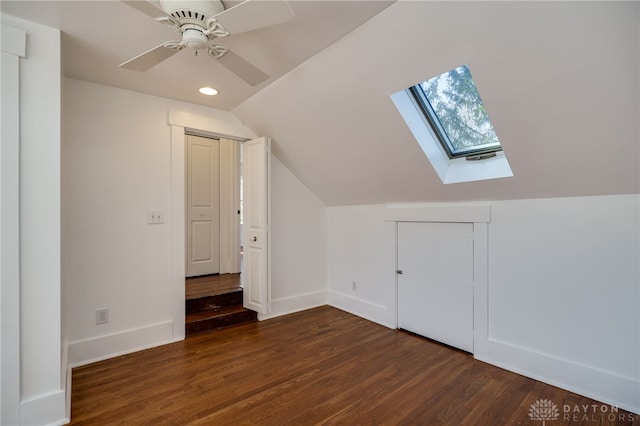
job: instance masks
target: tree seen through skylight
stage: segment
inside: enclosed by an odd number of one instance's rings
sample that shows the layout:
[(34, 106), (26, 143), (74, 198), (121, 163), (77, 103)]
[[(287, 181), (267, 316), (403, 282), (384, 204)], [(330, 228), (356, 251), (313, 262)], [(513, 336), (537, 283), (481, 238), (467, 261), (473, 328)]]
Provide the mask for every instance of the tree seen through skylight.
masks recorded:
[(453, 154), (463, 154), (480, 149), (493, 149), (501, 147), (494, 129), (490, 121), (484, 105), (477, 90), (467, 65), (463, 65), (424, 82), (419, 85), (427, 99), (436, 117), (450, 144), (449, 148)]

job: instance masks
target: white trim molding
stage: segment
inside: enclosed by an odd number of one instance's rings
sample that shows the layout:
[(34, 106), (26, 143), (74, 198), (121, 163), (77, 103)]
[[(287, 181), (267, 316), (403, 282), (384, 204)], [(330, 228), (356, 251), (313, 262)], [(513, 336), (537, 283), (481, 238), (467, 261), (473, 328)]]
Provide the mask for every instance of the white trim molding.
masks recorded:
[(406, 205), (399, 204), (395, 205), (386, 205), (386, 220), (397, 222), (438, 222), (459, 223), (463, 222), (470, 223), (491, 223), (491, 207), (484, 205), (456, 206), (432, 206)]
[(475, 355), (476, 359), (522, 375), (587, 397), (640, 415), (640, 380), (606, 371), (565, 359), (493, 339), (487, 339), (486, 347), (481, 355)]
[(26, 42), (26, 32), (3, 23), (1, 27), (1, 71), (2, 75), (0, 92), (2, 93), (0, 120), (2, 124), (0, 140), (0, 194), (1, 198), (0, 211), (0, 255), (2, 267), (0, 274), (0, 315), (2, 326), (0, 341), (0, 393), (2, 397), (0, 403), (0, 424), (18, 424), (20, 417), (20, 277), (20, 158), (20, 58), (25, 56)]
[(175, 110), (170, 110), (168, 117), (168, 124), (172, 126), (179, 126), (197, 135), (206, 136), (217, 138), (225, 138), (235, 140), (240, 140), (244, 141), (256, 138), (255, 134), (243, 124), (220, 120), (187, 112)]
[(184, 280), (186, 275), (185, 264), (185, 132), (210, 137), (237, 140), (247, 140), (257, 137), (252, 131), (240, 123), (236, 123), (176, 110), (168, 110), (168, 124), (170, 128), (171, 174), (171, 235), (172, 242), (171, 267), (171, 295), (173, 334), (172, 340), (183, 340), (185, 336), (185, 295)]
[(278, 299), (273, 299), (271, 302), (271, 312), (268, 314), (258, 314), (258, 318), (260, 321), (317, 307), (327, 305), (327, 291), (323, 291), (314, 292), (296, 295)]
[[(69, 423), (70, 419), (66, 415), (65, 403), (66, 397), (64, 390), (58, 390), (53, 392), (35, 397), (21, 402), (20, 413), (20, 425), (63, 425)], [(51, 419), (58, 419), (52, 422)]]
[[(173, 336), (173, 321), (166, 321), (156, 324), (152, 324), (142, 327), (87, 339), (69, 342), (69, 367), (76, 367), (134, 352), (182, 340)], [(108, 353), (104, 348), (109, 348)]]
[[(474, 244), (473, 249), (474, 287), (473, 308), (473, 323), (474, 334), (473, 351), (474, 355), (483, 356), (486, 352), (488, 333), (488, 225), (491, 221), (491, 207), (486, 205), (434, 206), (404, 205), (387, 205), (386, 210), (386, 220), (396, 222), (429, 222), (452, 223), (473, 223)], [(395, 306), (397, 306), (397, 275), (396, 278), (396, 297)], [(397, 242), (397, 233), (395, 237)]]
[(389, 328), (393, 329), (397, 329), (397, 324), (387, 321), (381, 319), (383, 318), (388, 318), (390, 314), (388, 307), (359, 298), (348, 295), (341, 292), (330, 290), (328, 296), (328, 305), (363, 318)]

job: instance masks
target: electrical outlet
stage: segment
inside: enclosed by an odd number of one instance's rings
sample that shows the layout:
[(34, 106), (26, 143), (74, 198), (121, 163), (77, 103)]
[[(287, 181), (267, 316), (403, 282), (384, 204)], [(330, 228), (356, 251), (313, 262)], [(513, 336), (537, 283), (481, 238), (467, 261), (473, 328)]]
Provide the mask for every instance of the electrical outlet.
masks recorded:
[(357, 290), (357, 285), (356, 281), (352, 281), (352, 291), (356, 292)]
[(107, 324), (109, 321), (109, 311), (108, 307), (103, 309), (97, 309), (95, 313), (96, 325)]

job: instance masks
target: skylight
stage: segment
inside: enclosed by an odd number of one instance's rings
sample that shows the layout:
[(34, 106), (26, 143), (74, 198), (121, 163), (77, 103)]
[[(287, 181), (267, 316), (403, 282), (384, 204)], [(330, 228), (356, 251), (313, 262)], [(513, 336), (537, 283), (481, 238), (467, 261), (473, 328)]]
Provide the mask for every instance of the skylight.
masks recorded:
[(483, 104), (468, 67), (463, 65), (443, 74), (392, 94), (391, 99), (440, 179), (445, 184), (449, 184), (512, 177), (513, 173)]
[(415, 99), (449, 158), (465, 157), (470, 160), (477, 160), (494, 157), (495, 153), (502, 150), (501, 146), (490, 120), (467, 65), (463, 65), (414, 86), (408, 89)]

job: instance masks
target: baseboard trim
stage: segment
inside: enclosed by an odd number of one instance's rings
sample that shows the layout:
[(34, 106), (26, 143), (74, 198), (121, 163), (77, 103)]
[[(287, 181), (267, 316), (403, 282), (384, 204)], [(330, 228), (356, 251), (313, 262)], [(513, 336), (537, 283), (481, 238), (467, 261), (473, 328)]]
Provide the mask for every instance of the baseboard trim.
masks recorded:
[(69, 342), (69, 367), (72, 368), (130, 353), (182, 340), (182, 337), (175, 338), (173, 335), (173, 321), (166, 321), (137, 328), (83, 340)]
[(313, 308), (327, 304), (327, 292), (323, 290), (317, 292), (307, 293), (279, 299), (272, 300), (271, 307), (271, 313), (267, 314), (258, 314), (258, 318), (260, 321)]
[(65, 417), (70, 420), (71, 414), (71, 402), (72, 380), (72, 369), (69, 363), (69, 342), (65, 340), (63, 344), (62, 361), (62, 375), (61, 379), (63, 386), (63, 390), (65, 394)]
[(335, 291), (330, 290), (328, 294), (328, 300), (327, 304), (331, 306), (379, 324), (389, 328), (395, 329), (396, 327), (395, 321), (389, 320), (390, 313), (387, 307)]
[(640, 415), (640, 380), (620, 375), (545, 354), (497, 340), (489, 339), (486, 345), (486, 352), (482, 354), (476, 354), (475, 358), (479, 360), (533, 379), (573, 392), (601, 402)]
[(38, 425), (57, 426), (66, 424), (70, 421), (65, 412), (65, 390), (59, 390), (29, 399), (21, 402), (20, 407), (20, 425)]

